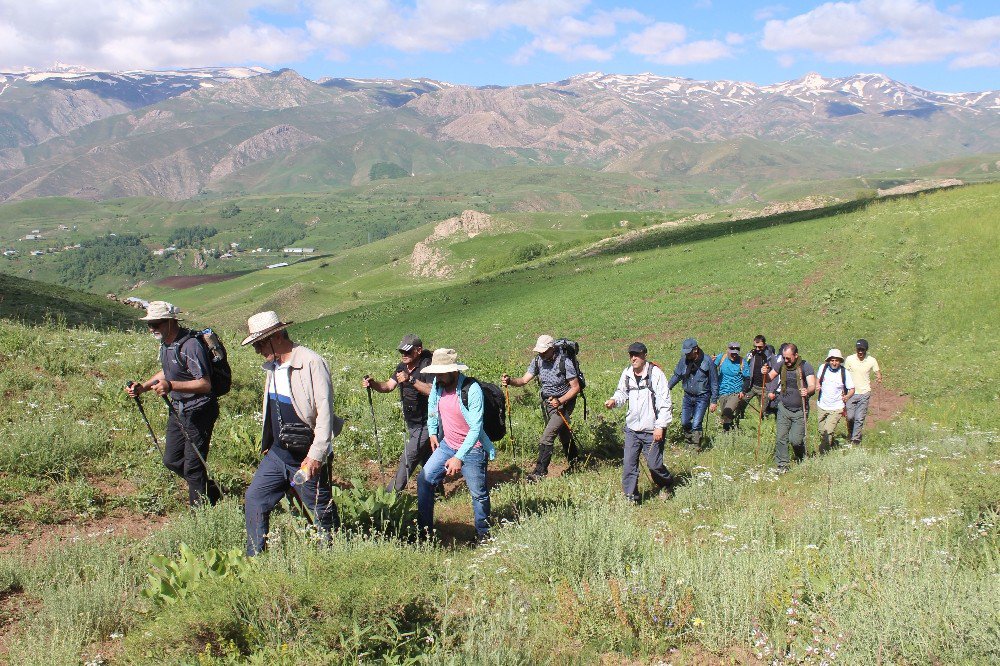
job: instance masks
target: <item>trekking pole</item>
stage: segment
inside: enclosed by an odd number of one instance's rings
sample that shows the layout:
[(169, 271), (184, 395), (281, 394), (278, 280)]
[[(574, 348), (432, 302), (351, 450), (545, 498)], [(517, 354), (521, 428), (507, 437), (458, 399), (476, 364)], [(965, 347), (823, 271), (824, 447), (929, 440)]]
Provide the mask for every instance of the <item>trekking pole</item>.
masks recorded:
[[(806, 457), (809, 453), (808, 446), (808, 425), (809, 421), (807, 407), (808, 407), (807, 403), (808, 399), (806, 396), (801, 396), (802, 407), (804, 423), (803, 434), (803, 447)], [(806, 388), (807, 382), (804, 370), (800, 368), (802, 379), (801, 388)]]
[(762, 384), (761, 388), (759, 410), (759, 417), (757, 437), (757, 444), (755, 452), (755, 460), (758, 460), (760, 456), (760, 451), (764, 408), (765, 388)]
[(224, 498), (224, 494), (218, 484), (212, 479), (207, 461), (198, 449), (191, 441), (185, 425), (183, 421), (171, 402), (165, 394), (162, 398), (168, 407), (168, 411), (174, 415), (178, 422), (186, 443), (195, 453), (205, 470), (206, 479), (205, 496), (208, 499), (209, 489), (213, 484), (218, 491), (220, 500)]
[(511, 448), (513, 456), (513, 460), (514, 468), (517, 469), (517, 451), (512, 419), (512, 406), (509, 393), (509, 389), (506, 385), (504, 389), (508, 423), (508, 429)]
[[(380, 482), (384, 487), (385, 483), (385, 472), (383, 462), (382, 447), (377, 428), (377, 422), (374, 410), (371, 385), (367, 387), (367, 395), (373, 424), (374, 434), (377, 446), (378, 461), (380, 472)], [(365, 375), (365, 380), (370, 380), (370, 375)]]
[[(166, 456), (163, 448), (159, 442), (152, 428), (147, 416), (141, 403), (138, 394), (133, 399), (153, 441), (161, 455), (161, 459)], [(135, 382), (130, 380), (126, 384), (126, 388), (132, 388), (135, 384)]]

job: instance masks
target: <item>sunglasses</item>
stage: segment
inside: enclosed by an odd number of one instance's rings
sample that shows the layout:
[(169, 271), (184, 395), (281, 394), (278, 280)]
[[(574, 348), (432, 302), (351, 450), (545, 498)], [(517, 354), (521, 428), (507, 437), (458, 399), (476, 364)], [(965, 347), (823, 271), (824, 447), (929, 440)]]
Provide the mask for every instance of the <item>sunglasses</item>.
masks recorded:
[(264, 338), (253, 342), (251, 345), (255, 351), (259, 351), (263, 346), (270, 338), (272, 336), (268, 336)]
[(146, 322), (149, 329), (158, 329), (166, 323), (166, 320), (155, 320)]

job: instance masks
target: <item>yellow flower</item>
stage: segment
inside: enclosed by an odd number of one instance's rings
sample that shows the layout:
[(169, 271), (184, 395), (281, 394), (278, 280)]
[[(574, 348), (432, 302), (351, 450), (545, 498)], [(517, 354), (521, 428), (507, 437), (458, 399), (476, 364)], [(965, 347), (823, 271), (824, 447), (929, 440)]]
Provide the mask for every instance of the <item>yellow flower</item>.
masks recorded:
[(692, 623), (695, 628), (699, 628), (703, 626), (704, 625), (704, 621), (699, 617), (695, 617), (692, 622)]

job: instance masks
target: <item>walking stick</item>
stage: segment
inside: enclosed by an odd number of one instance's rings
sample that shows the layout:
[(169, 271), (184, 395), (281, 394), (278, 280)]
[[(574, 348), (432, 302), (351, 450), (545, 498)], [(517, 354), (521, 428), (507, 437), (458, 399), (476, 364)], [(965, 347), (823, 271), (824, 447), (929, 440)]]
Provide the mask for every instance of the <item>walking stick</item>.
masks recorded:
[[(803, 447), (806, 457), (809, 453), (808, 446), (808, 421), (809, 423), (807, 408), (807, 397), (803, 395), (801, 397), (804, 424), (803, 441)], [(806, 377), (804, 373), (804, 368), (800, 368), (802, 379), (802, 383), (799, 388), (806, 388)]]
[[(374, 435), (376, 440), (378, 457), (378, 461), (380, 472), (380, 481), (383, 486), (385, 485), (385, 474), (382, 451), (382, 447), (377, 428), (377, 422), (374, 410), (371, 385), (367, 386), (367, 395), (370, 408), (370, 411), (373, 422)], [(370, 380), (370, 376), (365, 375), (365, 380)]]
[(764, 409), (765, 387), (762, 381), (761, 392), (759, 396), (759, 417), (757, 437), (757, 444), (755, 452), (755, 460), (758, 460), (760, 456), (760, 451), (762, 430), (762, 426)]
[[(140, 414), (147, 427), (149, 434), (161, 455), (161, 459), (165, 457), (165, 453), (163, 448), (159, 442), (152, 428), (147, 416), (141, 403), (138, 395), (133, 398)], [(136, 382), (130, 380), (126, 384), (126, 388), (132, 388)]]
[(517, 456), (517, 450), (512, 420), (512, 406), (509, 393), (509, 389), (506, 385), (504, 389), (508, 423), (508, 430), (513, 457), (513, 461), (515, 469), (518, 469)]
[(206, 460), (198, 449), (193, 445), (187, 432), (185, 424), (169, 399), (165, 394), (162, 398), (166, 404), (170, 413), (172, 413), (177, 420), (187, 445), (193, 450), (205, 469), (206, 480), (205, 495), (207, 499), (210, 487), (214, 485), (219, 493), (219, 499), (223, 499), (224, 495), (220, 487), (211, 477), (208, 464)]

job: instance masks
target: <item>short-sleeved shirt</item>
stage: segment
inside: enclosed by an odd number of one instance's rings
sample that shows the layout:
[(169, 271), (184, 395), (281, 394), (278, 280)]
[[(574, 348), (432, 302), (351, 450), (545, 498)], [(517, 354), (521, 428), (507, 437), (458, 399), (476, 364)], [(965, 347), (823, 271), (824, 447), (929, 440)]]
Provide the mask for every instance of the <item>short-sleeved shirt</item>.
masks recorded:
[(788, 411), (802, 411), (802, 398), (799, 393), (799, 389), (806, 386), (801, 384), (803, 373), (806, 377), (815, 376), (815, 370), (809, 363), (803, 360), (799, 368), (792, 370), (787, 368), (784, 372), (788, 386), (780, 386), (783, 362), (781, 366), (777, 366), (778, 376), (774, 379), (769, 387), (769, 392), (780, 388), (780, 392), (777, 398)]
[[(547, 397), (560, 397), (570, 390), (569, 380), (577, 378), (575, 364), (561, 353), (556, 353), (551, 360), (544, 360), (540, 355), (536, 355), (529, 364), (526, 372), (539, 378), (542, 396)], [(562, 373), (564, 366), (566, 374)]]
[(272, 448), (279, 457), (288, 464), (295, 466), (301, 464), (303, 458), (298, 458), (292, 455), (280, 440), (280, 432), (281, 424), (304, 423), (299, 417), (293, 406), (290, 379), (290, 372), (291, 364), (287, 362), (276, 366), (272, 365), (272, 374), (273, 380), (268, 387), (268, 404), (271, 429), (273, 440)]
[[(411, 382), (399, 383), (400, 395), (404, 418), (409, 425), (420, 425), (426, 423), (428, 412), (428, 396), (421, 394)], [(415, 380), (431, 384), (434, 380), (434, 376), (421, 372), (425, 368), (431, 364), (432, 355), (430, 351), (424, 349), (416, 363), (416, 371), (410, 376)], [(396, 366), (396, 373), (407, 371), (405, 363), (401, 362)]]
[[(211, 367), (206, 349), (193, 333), (186, 329), (181, 329), (173, 343), (169, 345), (161, 344), (159, 352), (159, 358), (165, 379), (170, 382), (199, 380), (205, 377), (210, 377)], [(192, 409), (206, 404), (213, 399), (212, 393), (200, 394), (171, 391), (170, 396), (172, 401), (182, 403), (185, 409)]]
[(850, 372), (844, 371), (840, 368), (834, 369), (825, 363), (821, 368), (816, 378), (822, 377), (819, 387), (819, 396), (817, 402), (819, 408), (829, 411), (839, 411), (845, 408), (844, 393), (854, 388), (854, 383)]
[(872, 372), (880, 372), (878, 363), (874, 357), (867, 354), (864, 360), (859, 359), (855, 353), (844, 361), (844, 366), (850, 374), (853, 380), (857, 395), (865, 395), (871, 392), (870, 376)]

